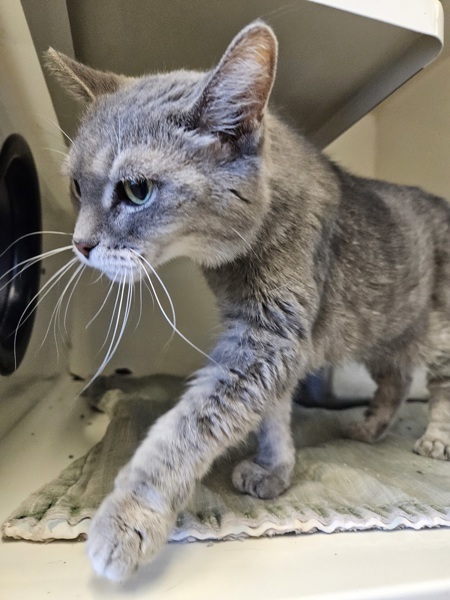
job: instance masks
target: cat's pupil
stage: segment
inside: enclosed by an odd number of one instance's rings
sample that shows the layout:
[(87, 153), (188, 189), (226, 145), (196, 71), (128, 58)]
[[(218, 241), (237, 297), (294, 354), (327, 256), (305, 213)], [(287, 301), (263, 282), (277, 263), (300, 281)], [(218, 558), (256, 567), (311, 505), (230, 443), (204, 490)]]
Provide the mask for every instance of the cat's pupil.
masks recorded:
[(137, 205), (140, 205), (145, 203), (151, 198), (154, 186), (152, 180), (140, 179), (127, 179), (117, 183), (116, 188), (116, 194), (119, 199), (120, 200)]
[(130, 180), (128, 182), (128, 188), (132, 193), (134, 197), (144, 201), (149, 191), (148, 181), (142, 180), (138, 181)]

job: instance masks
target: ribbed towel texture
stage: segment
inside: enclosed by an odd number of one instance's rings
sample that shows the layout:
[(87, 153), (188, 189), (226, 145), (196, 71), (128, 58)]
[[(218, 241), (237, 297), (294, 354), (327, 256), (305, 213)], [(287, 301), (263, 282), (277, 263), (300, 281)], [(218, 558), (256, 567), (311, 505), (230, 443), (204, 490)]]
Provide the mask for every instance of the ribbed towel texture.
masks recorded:
[[(179, 516), (170, 541), (218, 540), (290, 533), (332, 532), (345, 530), (388, 529), (407, 527), (416, 529), (450, 525), (450, 463), (412, 454), (413, 443), (425, 430), (427, 403), (411, 402), (405, 405), (396, 424), (381, 443), (370, 445), (343, 439), (342, 433), (346, 423), (362, 418), (363, 408), (333, 410), (293, 406), (293, 428), (297, 451), (297, 461), (291, 489), (275, 500), (261, 500), (237, 493), (231, 483), (231, 474), (235, 463), (255, 451), (254, 437), (216, 462), (210, 472), (198, 486), (189, 505)], [(131, 456), (150, 425), (176, 402), (183, 390), (183, 383), (175, 377), (157, 376), (141, 379), (121, 378), (121, 388), (107, 389), (119, 379), (105, 379), (88, 401), (109, 415), (110, 423), (103, 440), (61, 472), (59, 476), (30, 495), (13, 513), (2, 526), (3, 537), (39, 541), (86, 538), (91, 517), (103, 498), (112, 488), (116, 473)]]

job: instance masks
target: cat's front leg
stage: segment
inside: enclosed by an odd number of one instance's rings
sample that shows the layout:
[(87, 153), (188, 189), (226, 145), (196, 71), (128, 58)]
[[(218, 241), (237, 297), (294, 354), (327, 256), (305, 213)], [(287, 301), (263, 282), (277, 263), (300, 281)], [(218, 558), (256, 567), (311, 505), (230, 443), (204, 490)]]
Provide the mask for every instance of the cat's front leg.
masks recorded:
[(251, 460), (244, 460), (235, 467), (232, 478), (234, 486), (239, 491), (263, 499), (275, 498), (288, 489), (295, 463), (295, 452), (291, 428), (292, 391), (290, 390), (277, 400), (276, 404), (269, 407), (261, 422), (257, 433), (258, 441), (258, 450), (256, 456)]
[(266, 331), (240, 325), (231, 329), (220, 341), (213, 354), (214, 363), (201, 370), (192, 386), (185, 394), (178, 405), (157, 421), (125, 470), (117, 479), (114, 491), (105, 499), (93, 520), (88, 537), (88, 554), (97, 573), (113, 580), (124, 580), (141, 564), (151, 559), (167, 539), (179, 512), (187, 503), (197, 482), (206, 474), (213, 462), (225, 449), (242, 441), (250, 431), (257, 429), (268, 409), (296, 384), (302, 355), (299, 351), (299, 340), (282, 338)]

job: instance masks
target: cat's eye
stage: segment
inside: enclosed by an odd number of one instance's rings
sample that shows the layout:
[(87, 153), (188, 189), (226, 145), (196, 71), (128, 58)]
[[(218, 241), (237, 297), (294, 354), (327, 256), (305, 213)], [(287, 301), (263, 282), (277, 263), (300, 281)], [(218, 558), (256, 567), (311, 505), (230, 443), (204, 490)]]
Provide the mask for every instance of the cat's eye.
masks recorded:
[(136, 205), (142, 205), (149, 201), (153, 194), (154, 188), (154, 184), (151, 180), (145, 179), (128, 179), (119, 182), (116, 187), (116, 192), (119, 198), (119, 199), (128, 201)]
[(81, 194), (81, 190), (78, 182), (76, 179), (72, 179), (71, 182), (71, 188), (72, 192), (76, 198), (80, 198)]

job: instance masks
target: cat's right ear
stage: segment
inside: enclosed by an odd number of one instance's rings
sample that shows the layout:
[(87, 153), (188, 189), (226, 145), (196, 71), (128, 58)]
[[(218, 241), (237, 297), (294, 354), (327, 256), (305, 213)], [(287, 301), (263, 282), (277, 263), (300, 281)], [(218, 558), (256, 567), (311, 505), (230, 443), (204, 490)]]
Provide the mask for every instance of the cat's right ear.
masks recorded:
[(243, 134), (250, 133), (258, 129), (263, 118), (275, 77), (278, 45), (273, 30), (261, 20), (257, 20), (246, 27), (236, 36), (227, 49), (219, 64), (207, 81), (197, 107), (198, 115), (198, 128), (236, 138)]
[(45, 60), (47, 68), (53, 73), (67, 91), (78, 100), (89, 103), (94, 101), (99, 96), (116, 92), (127, 80), (125, 76), (112, 73), (99, 71), (82, 64), (58, 51), (50, 47), (45, 54)]

